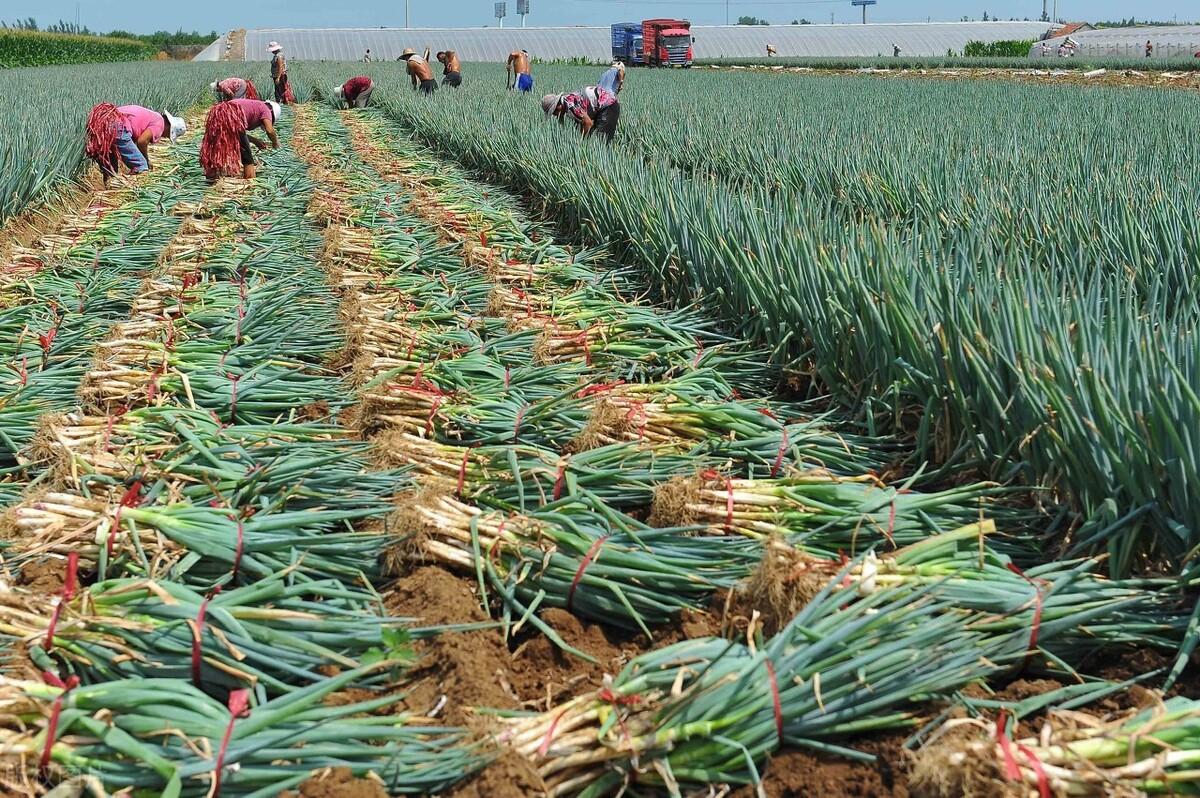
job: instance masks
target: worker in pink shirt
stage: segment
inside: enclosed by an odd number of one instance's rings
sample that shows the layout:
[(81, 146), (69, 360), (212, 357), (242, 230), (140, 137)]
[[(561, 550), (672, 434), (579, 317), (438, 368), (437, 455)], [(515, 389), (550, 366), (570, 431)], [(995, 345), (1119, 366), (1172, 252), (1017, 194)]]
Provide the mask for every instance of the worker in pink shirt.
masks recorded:
[[(243, 168), (243, 177), (249, 179), (256, 177), (257, 164), (250, 148), (252, 144), (262, 150), (269, 146), (274, 149), (279, 149), (279, 139), (274, 126), (281, 112), (281, 106), (275, 102), (245, 99), (229, 101), (240, 110), (245, 121), (245, 128), (240, 137), (240, 151)], [(271, 142), (249, 135), (252, 130), (262, 130)]]
[(97, 162), (106, 181), (118, 173), (120, 163), (124, 163), (132, 174), (141, 174), (151, 169), (149, 146), (168, 134), (173, 142), (188, 130), (185, 121), (166, 112), (155, 111), (138, 105), (115, 106), (110, 103), (103, 103), (94, 107), (90, 113), (86, 125), (85, 154)]

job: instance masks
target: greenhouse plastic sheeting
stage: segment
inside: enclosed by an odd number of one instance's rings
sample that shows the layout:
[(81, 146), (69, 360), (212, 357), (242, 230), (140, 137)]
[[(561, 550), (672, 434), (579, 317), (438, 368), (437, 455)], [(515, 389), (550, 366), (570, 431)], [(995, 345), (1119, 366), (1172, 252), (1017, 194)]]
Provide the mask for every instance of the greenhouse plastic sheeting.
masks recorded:
[(227, 35), (222, 35), (198, 54), (192, 58), (193, 61), (219, 61), (224, 53), (227, 39)]
[[(1193, 57), (1200, 49), (1200, 26), (1148, 26), (1087, 31), (1071, 34), (1070, 38), (1078, 44), (1077, 55), (1087, 57), (1144, 57), (1147, 39), (1153, 44), (1155, 58)], [(1065, 37), (1057, 37), (1048, 40), (1053, 57), (1057, 52), (1057, 47)], [(1040, 55), (1040, 42), (1031, 51), (1031, 55)]]
[[(256, 29), (246, 31), (247, 60), (268, 60), (267, 43), (278, 40), (289, 58), (302, 60), (351, 61), (361, 59), (369, 47), (375, 60), (394, 60), (406, 48), (455, 49), (464, 61), (502, 62), (512, 50), (526, 49), (538, 60), (560, 60), (583, 58), (599, 61), (611, 57), (610, 29), (598, 27), (568, 27), (564, 28), (354, 29)], [(854, 24), (787, 26), (694, 26), (696, 59), (764, 56), (768, 42), (775, 46), (780, 56), (864, 56), (891, 55), (893, 43), (900, 45), (903, 55), (945, 55), (948, 50), (960, 51), (970, 41), (1037, 39), (1047, 33), (1046, 23), (1031, 22)]]

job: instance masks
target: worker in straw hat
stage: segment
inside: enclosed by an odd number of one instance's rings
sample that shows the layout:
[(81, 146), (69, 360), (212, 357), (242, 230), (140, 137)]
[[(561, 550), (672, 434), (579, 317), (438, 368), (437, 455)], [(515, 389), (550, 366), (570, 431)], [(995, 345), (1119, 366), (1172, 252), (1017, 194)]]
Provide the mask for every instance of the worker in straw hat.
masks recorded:
[(551, 94), (543, 97), (542, 106), (546, 115), (556, 117), (561, 125), (568, 113), (575, 119), (584, 137), (599, 133), (611, 144), (616, 132), (620, 114), (620, 106), (616, 95), (603, 88), (597, 87), (587, 87), (578, 92), (566, 94)]
[(619, 95), (624, 85), (626, 68), (624, 63), (619, 61), (614, 61), (608, 70), (603, 73), (597, 86), (605, 89), (614, 95)]
[(295, 98), (289, 83), (287, 69), (287, 63), (283, 53), (283, 47), (277, 42), (271, 41), (267, 49), (272, 54), (271, 69), (271, 75), (274, 86), (275, 102), (283, 104), (295, 103)]
[(429, 97), (437, 90), (438, 86), (428, 61), (429, 57), (428, 47), (424, 57), (418, 56), (412, 48), (405, 48), (399, 59), (407, 62), (407, 71), (410, 78), (413, 90), (419, 90)]
[(339, 107), (366, 108), (375, 87), (373, 80), (369, 77), (360, 75), (350, 79), (340, 86), (334, 88), (333, 93)]
[(85, 154), (96, 162), (101, 170), (105, 182), (118, 173), (120, 164), (124, 163), (132, 174), (141, 174), (151, 169), (149, 147), (166, 135), (174, 142), (188, 130), (184, 120), (165, 111), (156, 111), (137, 105), (128, 105), (117, 107), (110, 103), (103, 103), (94, 107), (89, 114), (85, 129)]
[(254, 83), (239, 77), (229, 77), (220, 81), (211, 83), (210, 88), (214, 93), (218, 101), (234, 99), (259, 99)]

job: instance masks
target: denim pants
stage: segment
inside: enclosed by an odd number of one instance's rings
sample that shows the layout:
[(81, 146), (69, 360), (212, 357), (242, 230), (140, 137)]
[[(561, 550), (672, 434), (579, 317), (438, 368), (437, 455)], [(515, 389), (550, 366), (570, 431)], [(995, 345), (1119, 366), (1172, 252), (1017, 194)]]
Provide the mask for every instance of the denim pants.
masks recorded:
[(129, 168), (130, 172), (137, 174), (147, 171), (149, 167), (146, 159), (138, 148), (132, 137), (131, 131), (124, 127), (118, 135), (116, 143), (117, 150), (122, 162)]

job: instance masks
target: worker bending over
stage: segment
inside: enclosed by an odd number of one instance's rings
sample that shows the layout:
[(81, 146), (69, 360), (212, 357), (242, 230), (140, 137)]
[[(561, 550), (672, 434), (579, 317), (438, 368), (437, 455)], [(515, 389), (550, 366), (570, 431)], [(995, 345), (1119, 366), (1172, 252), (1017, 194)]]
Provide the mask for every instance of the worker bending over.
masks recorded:
[(110, 103), (102, 103), (92, 109), (86, 122), (85, 155), (97, 162), (105, 182), (118, 173), (120, 164), (124, 163), (132, 174), (141, 174), (151, 169), (149, 146), (168, 134), (172, 143), (188, 129), (184, 120), (165, 111), (160, 112), (136, 105), (115, 106)]
[(255, 85), (250, 81), (237, 77), (229, 77), (217, 82), (210, 83), (210, 88), (214, 93), (218, 101), (222, 101), (234, 99), (259, 99)]
[(618, 61), (614, 61), (608, 70), (603, 73), (597, 86), (606, 90), (615, 95), (619, 95), (625, 80), (625, 63)]
[(418, 55), (410, 48), (406, 48), (399, 58), (407, 62), (407, 70), (414, 91), (418, 89), (428, 96), (432, 95), (437, 90), (438, 84), (434, 79), (433, 74), (428, 62), (428, 49), (424, 58)]
[(461, 63), (455, 51), (450, 50), (446, 51), (439, 51), (436, 55), (437, 60), (443, 64), (443, 85), (447, 85), (453, 88), (458, 88), (462, 86)]
[[(263, 149), (280, 147), (275, 125), (281, 113), (281, 107), (278, 103), (246, 99), (239, 99), (216, 104), (210, 110), (206, 119), (205, 133), (200, 152), (201, 165), (210, 183), (223, 176), (236, 176), (239, 171), (244, 179), (256, 178), (257, 164), (250, 145)], [(251, 130), (263, 130), (270, 142), (250, 135)]]
[(334, 89), (334, 93), (340, 107), (366, 108), (375, 87), (373, 80), (366, 76), (357, 76), (350, 79), (340, 86)]
[(610, 143), (614, 138), (619, 120), (620, 108), (616, 95), (601, 87), (587, 87), (576, 93), (545, 96), (541, 102), (546, 115), (556, 117), (561, 125), (568, 113), (574, 117), (582, 133), (586, 137), (598, 132)]
[(531, 72), (530, 58), (527, 50), (514, 51), (509, 54), (506, 65), (507, 85), (508, 90), (515, 89), (522, 93), (529, 93), (533, 91), (534, 83)]

